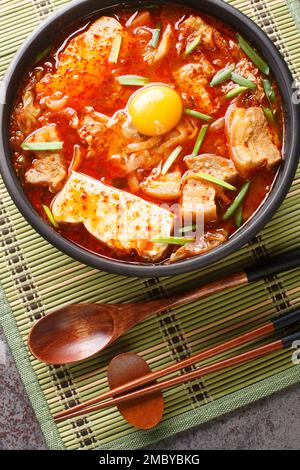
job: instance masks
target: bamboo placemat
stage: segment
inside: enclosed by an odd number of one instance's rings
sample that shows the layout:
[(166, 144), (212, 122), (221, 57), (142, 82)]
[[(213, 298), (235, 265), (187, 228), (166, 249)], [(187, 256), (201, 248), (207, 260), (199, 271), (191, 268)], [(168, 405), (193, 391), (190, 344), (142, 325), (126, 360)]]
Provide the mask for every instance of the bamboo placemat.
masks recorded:
[[(114, 408), (105, 410), (55, 425), (51, 414), (94, 396), (107, 388), (105, 369), (108, 362), (116, 353), (133, 350), (143, 356), (154, 369), (194, 354), (202, 349), (236, 335), (300, 304), (300, 268), (236, 290), (215, 295), (207, 299), (163, 313), (142, 323), (118, 341), (100, 356), (73, 366), (46, 366), (32, 357), (25, 346), (29, 329), (34, 322), (53, 308), (72, 302), (127, 302), (151, 298), (167, 293), (170, 289), (183, 284), (189, 285), (196, 278), (234, 266), (238, 267), (254, 260), (262, 260), (271, 255), (285, 251), (299, 245), (300, 207), (300, 169), (298, 174), (284, 203), (269, 225), (243, 249), (209, 269), (171, 278), (145, 280), (118, 276), (97, 271), (72, 260), (52, 247), (27, 224), (14, 205), (1, 181), (0, 218), (1, 247), (0, 274), (3, 289), (0, 289), (0, 319), (26, 389), (50, 449), (131, 449), (138, 448), (219, 416), (290, 385), (300, 380), (300, 367), (292, 365), (290, 351), (281, 351), (220, 373), (211, 374), (200, 380), (182, 385), (165, 392), (166, 407), (163, 422), (152, 431), (137, 431), (128, 425)], [(296, 79), (300, 79), (300, 35), (296, 25), (300, 20), (298, 0), (248, 0), (230, 0), (232, 4), (256, 21), (272, 39), (287, 61)], [(1, 0), (0, 7), (1, 74), (3, 74), (16, 49), (42, 19), (52, 11), (64, 4), (67, 0)]]

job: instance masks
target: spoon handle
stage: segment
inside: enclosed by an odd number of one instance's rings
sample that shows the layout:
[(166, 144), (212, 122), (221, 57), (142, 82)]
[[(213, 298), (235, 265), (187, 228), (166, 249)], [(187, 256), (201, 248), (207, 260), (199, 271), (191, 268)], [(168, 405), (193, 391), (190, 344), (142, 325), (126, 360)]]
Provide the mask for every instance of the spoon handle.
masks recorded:
[[(157, 310), (151, 312), (156, 313), (167, 308), (171, 308), (195, 301), (213, 294), (215, 294), (229, 288), (233, 288), (253, 282), (257, 281), (269, 276), (273, 276), (280, 273), (300, 266), (300, 249), (296, 249), (283, 254), (265, 261), (261, 263), (247, 268), (241, 272), (228, 275), (186, 292), (157, 302)], [(159, 309), (159, 302), (161, 302), (161, 308)], [(155, 300), (153, 304), (154, 307)]]

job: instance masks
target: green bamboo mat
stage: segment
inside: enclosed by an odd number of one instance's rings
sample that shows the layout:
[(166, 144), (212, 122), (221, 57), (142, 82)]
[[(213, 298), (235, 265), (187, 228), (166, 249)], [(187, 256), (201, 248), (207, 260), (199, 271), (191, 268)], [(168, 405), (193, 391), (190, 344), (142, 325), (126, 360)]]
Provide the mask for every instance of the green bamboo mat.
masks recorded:
[[(51, 417), (53, 413), (94, 396), (107, 389), (105, 369), (108, 362), (115, 354), (126, 351), (135, 351), (144, 357), (153, 369), (172, 363), (262, 323), (267, 319), (300, 304), (300, 288), (299, 269), (229, 292), (222, 293), (181, 308), (163, 313), (144, 322), (119, 340), (99, 357), (71, 366), (48, 367), (30, 356), (26, 347), (27, 334), (33, 322), (55, 307), (72, 302), (127, 302), (156, 297), (179, 285), (191, 285), (194, 279), (234, 266), (238, 267), (254, 260), (260, 260), (276, 253), (283, 252), (299, 244), (300, 207), (300, 169), (284, 203), (269, 225), (249, 244), (223, 262), (202, 271), (170, 278), (158, 279), (145, 279), (127, 278), (97, 271), (78, 263), (59, 252), (44, 240), (27, 224), (10, 199), (2, 182), (0, 182), (0, 225), (2, 254), (0, 262), (0, 275), (3, 288), (0, 292), (0, 319), (26, 389), (50, 449), (131, 449), (138, 448), (219, 416), (290, 385), (300, 380), (300, 367), (292, 365), (290, 351), (282, 351), (220, 373), (209, 375), (202, 379), (178, 386), (164, 393), (166, 405), (163, 422), (153, 430), (137, 431), (128, 425), (115, 409), (104, 410), (62, 423), (56, 426)], [(256, 0), (230, 0), (232, 4), (256, 21), (272, 39), (284, 56), (296, 78), (300, 79), (300, 35), (296, 25), (299, 21), (298, 0)], [(0, 7), (1, 74), (3, 74), (16, 49), (42, 19), (52, 11), (64, 4), (66, 0), (2, 0)], [(244, 349), (239, 347), (232, 354)]]

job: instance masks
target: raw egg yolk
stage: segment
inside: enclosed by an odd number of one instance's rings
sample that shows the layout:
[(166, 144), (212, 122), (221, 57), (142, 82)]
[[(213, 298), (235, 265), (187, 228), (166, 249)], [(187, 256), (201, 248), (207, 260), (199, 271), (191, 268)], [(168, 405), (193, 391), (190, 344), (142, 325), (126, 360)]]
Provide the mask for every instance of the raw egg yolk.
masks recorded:
[(149, 136), (155, 136), (165, 134), (174, 128), (181, 119), (183, 106), (180, 95), (171, 87), (164, 85), (151, 85), (145, 87), (136, 93), (133, 96), (128, 105), (128, 111), (131, 117), (134, 126), (138, 131), (140, 133)]

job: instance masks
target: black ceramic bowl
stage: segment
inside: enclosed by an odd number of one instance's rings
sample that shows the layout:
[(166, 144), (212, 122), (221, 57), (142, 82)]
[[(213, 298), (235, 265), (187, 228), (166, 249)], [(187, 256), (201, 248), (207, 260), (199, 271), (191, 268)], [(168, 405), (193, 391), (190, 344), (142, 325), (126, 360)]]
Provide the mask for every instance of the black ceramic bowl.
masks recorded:
[(285, 115), (284, 159), (272, 189), (266, 200), (253, 217), (235, 234), (225, 243), (208, 253), (169, 265), (141, 264), (118, 261), (94, 254), (63, 238), (44, 222), (35, 211), (26, 197), (13, 168), (9, 143), (8, 125), (16, 91), (19, 85), (21, 76), (37, 54), (51, 43), (57, 32), (63, 30), (72, 23), (94, 12), (99, 11), (99, 16), (108, 8), (130, 4), (135, 5), (143, 3), (129, 0), (122, 4), (112, 0), (76, 0), (69, 3), (42, 23), (20, 49), (11, 64), (4, 82), (4, 98), (0, 113), (1, 127), (1, 140), (0, 144), (1, 158), (0, 168), (5, 183), (12, 198), (19, 209), (28, 221), (43, 237), (60, 250), (77, 260), (93, 267), (118, 274), (138, 276), (165, 276), (174, 275), (194, 270), (211, 264), (227, 256), (249, 241), (256, 235), (271, 218), (282, 202), (292, 182), (297, 167), (299, 146), (299, 107), (292, 102), (292, 77), (287, 66), (275, 46), (261, 30), (248, 18), (231, 6), (220, 0), (182, 0), (175, 3), (189, 6), (216, 17), (227, 23), (248, 38), (266, 59), (278, 83), (282, 97)]

